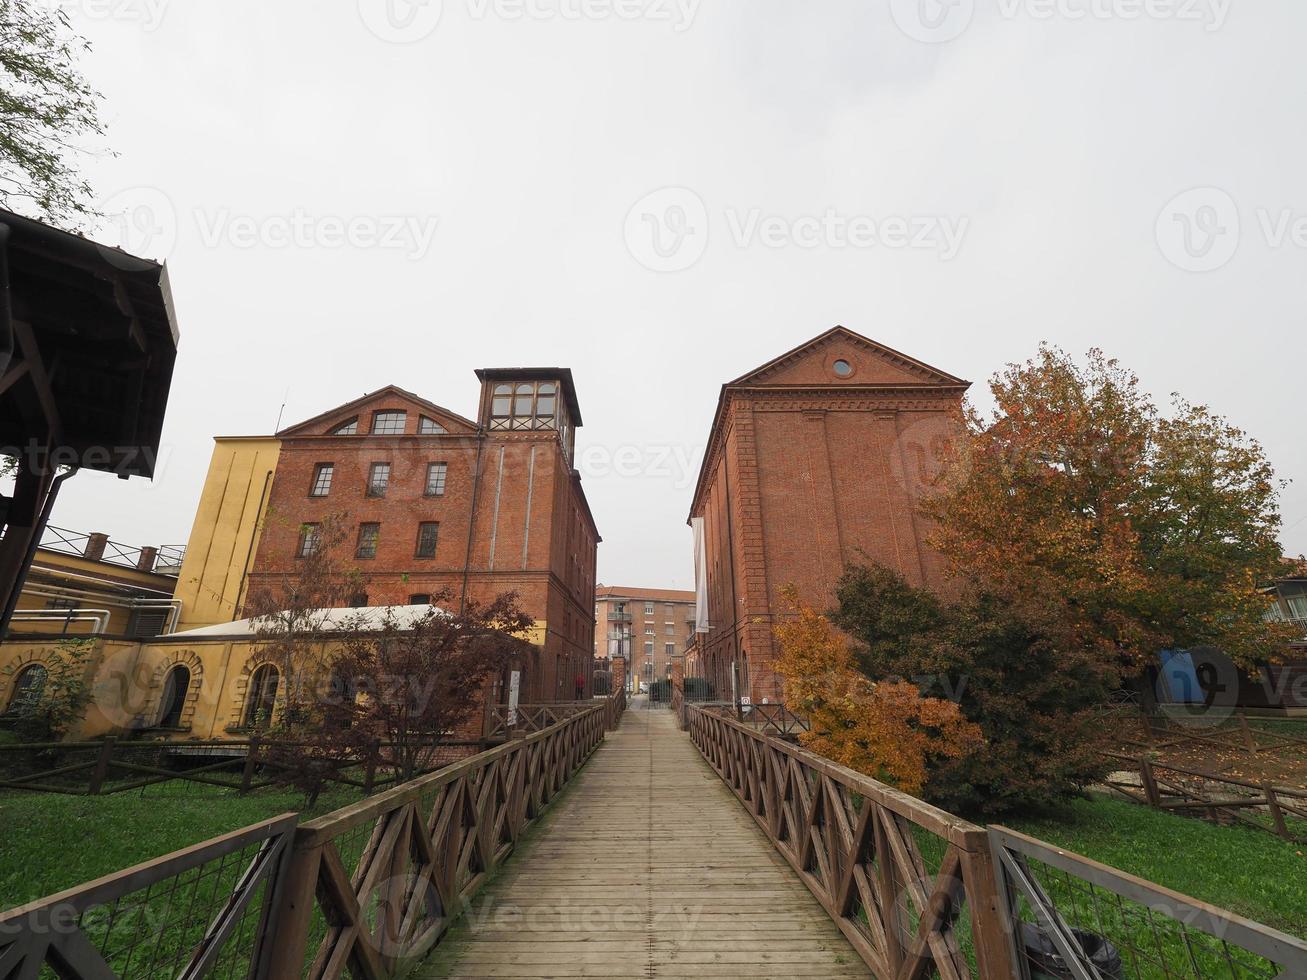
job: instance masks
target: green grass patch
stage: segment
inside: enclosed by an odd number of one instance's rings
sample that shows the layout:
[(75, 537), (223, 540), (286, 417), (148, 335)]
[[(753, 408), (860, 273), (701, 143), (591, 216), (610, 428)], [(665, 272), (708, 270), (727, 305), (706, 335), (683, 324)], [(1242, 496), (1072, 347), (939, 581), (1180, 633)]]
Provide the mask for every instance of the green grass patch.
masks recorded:
[(1001, 822), (1007, 826), (1073, 852), (1297, 936), (1307, 938), (1307, 849), (1253, 829), (1236, 826), (1220, 826), (1105, 797), (1075, 801), (1059, 812), (1040, 817), (1012, 818)]
[[(136, 791), (94, 797), (28, 793), (0, 795), (0, 825), (8, 829), (0, 841), (0, 910), (19, 905), (287, 812), (302, 810), (303, 797), (297, 791), (268, 788), (241, 797), (234, 792), (175, 780)], [(359, 791), (346, 787), (334, 787), (323, 795), (307, 817), (326, 813), (360, 799)]]

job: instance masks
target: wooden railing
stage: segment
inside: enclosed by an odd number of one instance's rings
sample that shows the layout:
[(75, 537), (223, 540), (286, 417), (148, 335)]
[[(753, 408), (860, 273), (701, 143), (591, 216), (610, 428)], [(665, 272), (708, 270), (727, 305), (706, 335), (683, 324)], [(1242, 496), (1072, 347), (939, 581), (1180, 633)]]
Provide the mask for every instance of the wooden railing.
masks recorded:
[(538, 731), (329, 815), (302, 824), (296, 834), (276, 912), (277, 942), (267, 976), (279, 978), (306, 975), (322, 980), (349, 976), (380, 980), (395, 976), (435, 946), (490, 874), (511, 854), (525, 827), (541, 813), (604, 739), (608, 714), (606, 703), (597, 703)]
[[(231, 790), (242, 793), (279, 783), (278, 774), (294, 765), (296, 743), (284, 740), (265, 740), (256, 735), (248, 739), (219, 741), (157, 741), (123, 740), (111, 736), (96, 742), (19, 743), (0, 745), (0, 790), (54, 793), (68, 795), (104, 795), (135, 790), (176, 780)], [(353, 787), (369, 794), (396, 781), (394, 773), (346, 756), (332, 761), (325, 782)], [(441, 739), (430, 766), (437, 768), (478, 753), (486, 745), (482, 741)], [(186, 761), (194, 764), (174, 769), (170, 764)], [(386, 745), (378, 747), (383, 760), (388, 754)]]
[[(1009, 899), (1003, 906), (1006, 928), (1025, 939), (1039, 937), (1035, 945), (1044, 949), (1031, 957), (1031, 966), (1043, 973), (1092, 980), (1105, 976), (1174, 980), (1279, 980), (1307, 976), (1307, 942), (1230, 912), (1003, 827), (991, 827), (990, 836), (1000, 881)], [(1062, 963), (1060, 971), (1047, 969), (1053, 956)], [(1102, 961), (1119, 957), (1115, 971)], [(1096, 947), (1100, 954), (1096, 964), (1091, 951)], [(1114, 953), (1104, 955), (1105, 940)]]
[(606, 697), (580, 701), (533, 704), (520, 704), (514, 710), (505, 705), (491, 705), (487, 707), (484, 737), (488, 740), (507, 738), (515, 732), (529, 732), (538, 731), (581, 712), (602, 704), (609, 714), (609, 729), (615, 728), (627, 706), (625, 689), (613, 693)]
[(880, 977), (922, 977), (934, 970), (943, 977), (1011, 977), (1015, 968), (1012, 938), (1003, 928), (998, 885), (986, 830), (782, 740), (766, 736), (759, 728), (693, 705), (686, 708), (693, 742), (823, 906), (867, 965)]
[(11, 978), (58, 976), (67, 980), (148, 977), (273, 976), (266, 969), (276, 937), (270, 927), (277, 885), (297, 819), (296, 814), (286, 814), (0, 914), (0, 976)]

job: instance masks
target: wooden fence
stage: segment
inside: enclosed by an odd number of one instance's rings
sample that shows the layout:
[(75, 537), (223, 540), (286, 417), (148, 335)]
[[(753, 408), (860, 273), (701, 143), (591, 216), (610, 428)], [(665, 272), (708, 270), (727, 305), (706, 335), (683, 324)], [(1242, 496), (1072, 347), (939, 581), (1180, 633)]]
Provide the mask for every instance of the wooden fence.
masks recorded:
[(1170, 764), (1148, 758), (1109, 754), (1120, 768), (1104, 782), (1110, 789), (1132, 801), (1160, 809), (1196, 816), (1204, 816), (1213, 821), (1238, 822), (1269, 832), (1289, 841), (1307, 841), (1307, 792), (1273, 785), (1269, 782), (1255, 782)]
[(485, 724), (483, 732), (485, 739), (491, 741), (510, 737), (515, 732), (527, 732), (538, 731), (573, 715), (601, 704), (614, 716), (609, 719), (609, 728), (615, 727), (626, 707), (626, 691), (622, 690), (605, 697), (581, 701), (529, 704), (519, 704), (515, 709), (505, 705), (491, 705), (487, 707)]
[[(1113, 716), (1125, 732), (1136, 728), (1138, 738), (1123, 733), (1119, 740), (1124, 744), (1159, 751), (1190, 748), (1198, 746), (1253, 755), (1287, 749), (1307, 753), (1307, 738), (1273, 730), (1250, 721), (1242, 711), (1218, 725), (1205, 726), (1160, 714), (1148, 715), (1132, 705), (1116, 709)], [(1270, 719), (1260, 719), (1266, 725)]]
[(276, 914), (277, 941), (270, 967), (271, 977), (309, 976), (323, 980), (349, 976), (366, 980), (385, 980), (398, 974), (436, 945), (486, 879), (512, 852), (525, 827), (538, 816), (603, 740), (608, 713), (602, 702), (538, 731), (334, 813), (303, 824), (297, 832)]
[[(70, 795), (104, 795), (135, 790), (174, 780), (243, 792), (277, 784), (277, 773), (290, 768), (295, 742), (263, 740), (258, 736), (243, 740), (163, 742), (119, 739), (111, 736), (96, 742), (23, 743), (0, 746), (0, 789)], [(367, 794), (397, 781), (393, 771), (346, 757), (328, 761), (332, 769), (325, 778), (330, 783), (353, 787)], [(475, 754), (486, 746), (480, 740), (441, 740), (432, 765), (435, 769)], [(385, 745), (378, 746), (383, 760), (389, 752)]]
[(570, 714), (554, 724), (320, 818), (299, 824), (297, 814), (284, 815), (0, 914), (0, 978), (22, 978), (55, 975), (67, 980), (228, 976), (270, 980), (307, 975), (325, 980), (342, 977), (390, 980), (436, 945), (487, 878), (513, 851), (525, 828), (545, 810), (620, 718), (626, 700), (612, 697)]
[(826, 910), (868, 966), (880, 977), (922, 977), (934, 970), (942, 977), (1012, 977), (1015, 966), (1011, 938), (1003, 931), (999, 908), (999, 890), (986, 830), (782, 740), (766, 736), (759, 728), (696, 706), (687, 707), (691, 739)]
[(116, 978), (197, 978), (209, 976), (265, 976), (272, 949), (271, 917), (275, 912), (276, 891), (297, 822), (296, 814), (287, 814), (0, 914), (0, 977), (31, 978), (56, 975), (67, 980)]

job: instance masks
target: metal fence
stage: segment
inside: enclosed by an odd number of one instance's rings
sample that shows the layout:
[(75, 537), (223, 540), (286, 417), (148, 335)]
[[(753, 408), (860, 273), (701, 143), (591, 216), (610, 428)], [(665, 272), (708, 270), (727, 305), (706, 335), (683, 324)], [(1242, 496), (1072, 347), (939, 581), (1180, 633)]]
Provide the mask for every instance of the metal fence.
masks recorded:
[(1006, 928), (1022, 939), (1022, 947), (1035, 950), (1025, 964), (1027, 977), (1040, 970), (1047, 975), (1096, 980), (1103, 978), (1147, 980), (1267, 980), (1307, 976), (1307, 943), (1266, 926), (1003, 827), (990, 828), (995, 863), (1008, 899), (1002, 906)]
[(0, 976), (7, 978), (141, 978), (243, 978), (265, 970), (271, 950), (270, 917), (274, 914), (285, 856), (297, 823), (296, 814), (287, 814), (0, 914)]

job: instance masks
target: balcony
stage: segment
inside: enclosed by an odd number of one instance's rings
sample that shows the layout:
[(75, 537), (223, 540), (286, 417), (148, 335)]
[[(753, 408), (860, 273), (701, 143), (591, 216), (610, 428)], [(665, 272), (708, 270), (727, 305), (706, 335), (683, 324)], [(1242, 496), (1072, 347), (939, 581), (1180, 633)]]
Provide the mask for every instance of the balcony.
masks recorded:
[(632, 622), (632, 614), (625, 612), (610, 612), (607, 618), (609, 622), (617, 622), (628, 623)]

